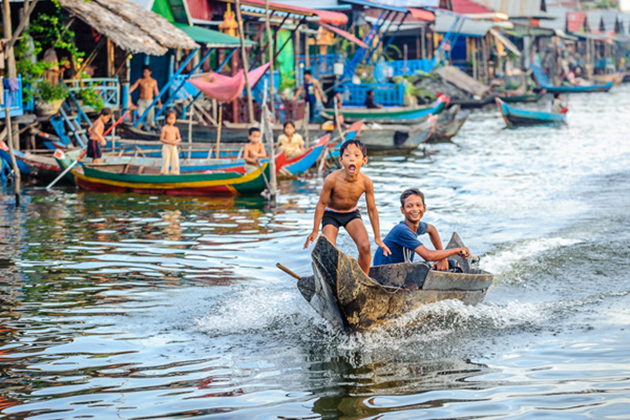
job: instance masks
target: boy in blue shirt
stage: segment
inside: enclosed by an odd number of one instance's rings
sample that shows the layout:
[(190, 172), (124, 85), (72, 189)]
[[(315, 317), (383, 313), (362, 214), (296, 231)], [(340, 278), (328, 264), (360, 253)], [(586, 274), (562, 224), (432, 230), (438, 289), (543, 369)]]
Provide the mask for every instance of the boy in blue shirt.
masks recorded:
[[(423, 193), (414, 188), (405, 191), (400, 195), (401, 211), (406, 219), (401, 222), (390, 231), (383, 241), (391, 252), (387, 257), (380, 247), (375, 251), (374, 266), (381, 265), (408, 262), (413, 262), (414, 254), (418, 254), (426, 261), (436, 261), (434, 268), (438, 270), (449, 270), (449, 264), (447, 258), (458, 254), (467, 258), (470, 254), (468, 247), (443, 250), (441, 241), (436, 228), (432, 225), (420, 221), (426, 210)], [(436, 250), (427, 249), (416, 237), (423, 234), (428, 234)]]

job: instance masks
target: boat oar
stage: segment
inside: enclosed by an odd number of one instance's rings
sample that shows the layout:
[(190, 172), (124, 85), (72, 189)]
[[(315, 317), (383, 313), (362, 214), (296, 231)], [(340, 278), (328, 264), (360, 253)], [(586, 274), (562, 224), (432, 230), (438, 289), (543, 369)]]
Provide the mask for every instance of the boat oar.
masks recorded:
[(279, 263), (277, 263), (276, 266), (278, 268), (286, 273), (291, 276), (298, 280), (302, 279), (301, 278), (301, 276), (300, 276), (285, 266)]
[(87, 150), (80, 155), (78, 159), (73, 162), (56, 178), (46, 187), (46, 190), (49, 190), (61, 179), (82, 159), (87, 153)]
[(267, 188), (270, 193), (272, 191), (270, 183), (261, 164), (259, 160), (257, 160), (257, 165), (260, 170)]

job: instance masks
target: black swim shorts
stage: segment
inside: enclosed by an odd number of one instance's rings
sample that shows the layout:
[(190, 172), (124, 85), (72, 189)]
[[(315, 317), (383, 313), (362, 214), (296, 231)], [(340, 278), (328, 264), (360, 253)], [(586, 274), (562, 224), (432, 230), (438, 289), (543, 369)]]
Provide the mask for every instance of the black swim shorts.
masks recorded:
[(100, 158), (101, 156), (101, 151), (99, 142), (95, 140), (90, 139), (88, 142), (87, 153), (87, 157), (95, 159), (96, 158)]
[(332, 225), (336, 227), (336, 228), (343, 227), (345, 228), (347, 224), (351, 221), (355, 219), (361, 219), (361, 215), (359, 209), (349, 212), (337, 212), (326, 210), (322, 219), (322, 228), (328, 225)]

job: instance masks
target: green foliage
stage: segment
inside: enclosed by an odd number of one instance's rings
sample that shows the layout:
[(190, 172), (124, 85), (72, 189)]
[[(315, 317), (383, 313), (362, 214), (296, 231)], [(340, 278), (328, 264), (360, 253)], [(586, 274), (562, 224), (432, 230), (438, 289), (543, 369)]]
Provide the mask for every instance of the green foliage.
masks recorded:
[(387, 61), (392, 61), (398, 59), (403, 59), (403, 55), (401, 49), (396, 46), (392, 44), (390, 44), (387, 49), (383, 52), (383, 55)]
[(29, 33), (32, 37), (36, 46), (42, 50), (52, 47), (58, 50), (66, 51), (71, 58), (76, 61), (79, 58), (84, 56), (84, 52), (80, 52), (76, 47), (74, 40), (75, 36), (74, 32), (66, 29), (63, 21), (63, 17), (59, 8), (55, 13), (50, 15), (42, 13), (38, 14), (33, 20), (29, 26)]
[(281, 70), (281, 79), (280, 86), (279, 88), (281, 92), (285, 90), (286, 89), (293, 89), (295, 86), (295, 72), (292, 70), (289, 71)]
[(53, 14), (40, 13), (31, 21), (28, 31), (18, 41), (15, 47), (16, 69), (22, 76), (24, 84), (24, 100), (29, 101), (34, 95), (45, 101), (51, 101), (57, 99), (64, 99), (69, 95), (66, 86), (54, 86), (46, 81), (41, 81), (45, 71), (52, 67), (53, 63), (39, 61), (38, 57), (44, 50), (52, 47), (56, 50), (66, 51), (75, 64), (77, 59), (84, 56), (83, 52), (78, 51), (74, 42), (75, 33), (65, 29), (63, 18), (59, 6), (56, 1), (57, 9)]
[(58, 84), (56, 85), (52, 84), (46, 80), (40, 81), (37, 86), (37, 91), (38, 95), (43, 101), (50, 102), (57, 100), (65, 100), (69, 96), (69, 92), (65, 84)]
[(77, 99), (83, 100), (83, 105), (89, 107), (93, 108), (96, 112), (100, 112), (105, 106), (104, 101), (102, 97), (99, 93), (94, 87), (90, 86), (91, 87), (81, 89), (77, 94)]

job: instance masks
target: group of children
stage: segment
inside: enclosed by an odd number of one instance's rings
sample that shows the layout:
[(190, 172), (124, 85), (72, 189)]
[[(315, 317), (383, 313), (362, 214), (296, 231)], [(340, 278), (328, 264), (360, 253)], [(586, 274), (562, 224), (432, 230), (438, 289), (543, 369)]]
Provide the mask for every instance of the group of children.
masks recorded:
[[(334, 245), (340, 228), (345, 228), (357, 246), (359, 255), (358, 262), (363, 272), (368, 273), (372, 261), (370, 241), (358, 207), (359, 198), (364, 195), (377, 249), (374, 255), (374, 265), (380, 265), (407, 262), (412, 262), (415, 254), (419, 255), (426, 261), (435, 261), (434, 268), (438, 270), (445, 270), (449, 268), (448, 258), (457, 254), (467, 257), (469, 253), (468, 248), (459, 248), (444, 250), (435, 226), (420, 221), (426, 212), (426, 206), (423, 193), (413, 188), (405, 191), (400, 195), (401, 209), (404, 220), (392, 229), (385, 238), (381, 239), (378, 213), (375, 203), (373, 182), (360, 169), (368, 162), (367, 149), (359, 140), (348, 140), (341, 145), (339, 161), (342, 167), (326, 177), (315, 211), (313, 229), (306, 241), (304, 248), (317, 239), (321, 225), (322, 232)], [(162, 144), (162, 173), (179, 174), (179, 166), (177, 145), (181, 142), (180, 130), (175, 126), (176, 113), (168, 110), (165, 114), (166, 123), (162, 128), (160, 138)], [(112, 111), (105, 107), (88, 131), (89, 139), (87, 154), (96, 163), (100, 163), (101, 153), (100, 146), (105, 146), (104, 125), (112, 119)], [(261, 140), (261, 131), (257, 128), (250, 128), (248, 135), (249, 142), (243, 150), (247, 173), (252, 172), (260, 167), (260, 159), (267, 156)], [(291, 121), (284, 124), (284, 131), (278, 140), (278, 147), (291, 157), (304, 153), (304, 141)], [(430, 251), (416, 237), (427, 233), (435, 249)]]
[[(160, 141), (162, 144), (162, 163), (161, 174), (180, 174), (179, 161), (179, 154), (177, 146), (181, 141), (181, 136), (179, 130), (175, 125), (176, 119), (176, 113), (170, 110), (165, 113), (165, 118), (166, 124), (161, 128)], [(98, 117), (88, 129), (88, 136), (87, 157), (92, 158), (95, 164), (101, 163), (101, 158), (102, 154), (101, 147), (106, 146), (106, 141), (104, 137), (105, 124), (111, 120), (112, 116), (112, 112), (110, 108), (103, 108)]]

